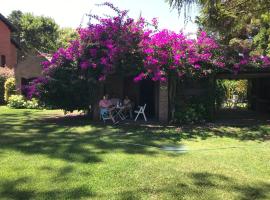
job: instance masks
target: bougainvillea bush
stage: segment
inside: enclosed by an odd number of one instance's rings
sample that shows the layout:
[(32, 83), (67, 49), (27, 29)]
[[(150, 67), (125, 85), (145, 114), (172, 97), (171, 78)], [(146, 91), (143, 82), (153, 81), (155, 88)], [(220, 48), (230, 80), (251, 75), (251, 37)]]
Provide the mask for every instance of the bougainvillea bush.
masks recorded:
[(223, 52), (215, 39), (211, 38), (204, 32), (199, 32), (197, 39), (189, 39), (182, 32), (178, 33), (168, 30), (157, 30), (158, 22), (154, 18), (150, 23), (141, 17), (137, 20), (130, 18), (127, 11), (121, 11), (108, 2), (101, 5), (108, 6), (116, 12), (115, 16), (103, 18), (95, 15), (89, 15), (90, 18), (88, 27), (78, 29), (78, 39), (71, 42), (67, 48), (60, 48), (52, 57), (51, 61), (44, 62), (43, 77), (36, 79), (28, 89), (28, 97), (37, 96), (46, 104), (50, 106), (70, 111), (78, 109), (85, 109), (96, 101), (98, 91), (99, 87), (106, 78), (114, 73), (120, 76), (134, 76), (134, 82), (138, 82), (144, 79), (149, 79), (162, 82), (169, 81), (169, 100), (172, 105), (175, 91), (171, 86), (175, 80), (182, 80), (186, 77), (205, 77), (220, 70), (226, 70), (226, 59)]

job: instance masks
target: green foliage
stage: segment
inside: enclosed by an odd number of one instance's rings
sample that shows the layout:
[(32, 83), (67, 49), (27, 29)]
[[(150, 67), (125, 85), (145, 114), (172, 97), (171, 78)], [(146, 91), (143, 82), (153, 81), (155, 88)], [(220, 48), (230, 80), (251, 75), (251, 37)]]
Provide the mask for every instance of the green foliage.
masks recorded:
[(22, 95), (11, 95), (8, 100), (8, 104), (7, 105), (11, 108), (20, 109), (24, 108), (31, 109), (36, 109), (40, 108), (38, 100), (33, 98), (34, 99), (28, 100)]
[(8, 98), (8, 103), (7, 105), (12, 108), (25, 108), (25, 105), (26, 101), (24, 96), (20, 95), (11, 95), (9, 99)]
[(22, 37), (21, 32), (22, 31), (21, 24), (21, 19), (23, 15), (22, 11), (18, 10), (13, 10), (15, 11), (12, 11), (8, 17), (8, 20), (12, 22), (12, 24), (16, 27), (17, 31), (15, 31), (12, 33), (13, 39), (14, 37), (17, 41), (21, 41)]
[(30, 13), (23, 13), (20, 11), (13, 11), (7, 18), (16, 26), (18, 30), (15, 36), (19, 41), (23, 51), (27, 51), (31, 50), (36, 49), (43, 52), (49, 52), (57, 50), (57, 42), (59, 35), (59, 27), (53, 19), (48, 17), (40, 16), (36, 16)]
[(11, 69), (7, 67), (4, 68), (0, 67), (0, 104), (4, 104), (5, 102), (5, 97), (4, 99), (5, 91), (5, 86), (4, 86), (7, 79), (14, 76), (14, 71)]
[(270, 14), (268, 13), (264, 13), (266, 14), (262, 14), (260, 18), (259, 17), (257, 21), (254, 20), (253, 25), (256, 26), (257, 30), (257, 34), (254, 36), (253, 41), (253, 42), (256, 47), (254, 50), (254, 54), (270, 55), (270, 36), (269, 38), (270, 32)]
[(213, 80), (210, 76), (210, 78), (204, 78), (192, 80), (191, 78), (187, 79), (187, 78), (182, 81), (178, 83), (175, 101), (175, 112), (173, 122), (184, 124), (202, 123), (203, 122), (212, 120), (213, 115), (212, 110), (213, 112), (214, 95), (212, 90), (213, 84), (212, 85)]
[(217, 81), (216, 92), (216, 102), (217, 108), (221, 108), (223, 103), (225, 103), (226, 104), (223, 106), (230, 107), (236, 106), (233, 104), (229, 102), (233, 99), (234, 94), (235, 95), (237, 95), (238, 99), (238, 101), (243, 103), (247, 98), (248, 81), (246, 80), (219, 80)]
[(5, 89), (4, 96), (5, 101), (8, 102), (8, 100), (10, 96), (15, 94), (16, 92), (15, 78), (11, 77), (13, 78), (9, 78), (5, 81), (4, 88)]
[[(229, 45), (232, 51), (242, 49), (242, 50), (238, 52), (247, 52), (247, 50), (253, 52), (253, 54), (262, 55), (269, 55), (270, 49), (270, 42), (269, 35), (270, 31), (269, 27), (270, 17), (269, 18), (270, 1), (252, 0), (244, 0), (246, 1), (239, 0), (223, 1), (219, 0), (207, 1), (202, 0), (197, 2), (201, 5), (201, 9), (199, 17), (197, 18), (197, 22), (201, 28), (216, 35), (224, 45)], [(239, 41), (235, 43), (231, 40)], [(237, 43), (239, 47), (235, 48)], [(231, 46), (232, 42), (235, 45)]]
[(223, 80), (218, 80), (216, 81), (215, 94), (215, 105), (216, 109), (220, 109), (221, 108), (223, 103), (224, 103), (224, 101), (226, 98), (226, 88), (223, 83)]
[(35, 98), (30, 99), (32, 100), (27, 100), (25, 106), (27, 109), (38, 109), (42, 106), (39, 105), (39, 101)]
[(175, 114), (175, 118), (177, 123), (186, 124), (190, 124), (204, 122), (206, 118), (207, 114), (207, 110), (205, 106), (202, 104), (189, 104), (180, 111), (177, 111)]
[(89, 107), (89, 105), (93, 105), (96, 101), (98, 97), (97, 92), (99, 87), (93, 80), (88, 72), (78, 70), (76, 63), (71, 63), (73, 62), (68, 61), (60, 67), (53, 69), (50, 73), (50, 78), (47, 84), (42, 84), (37, 86), (40, 93), (40, 98), (41, 102), (50, 107), (55, 108), (62, 109), (66, 111), (83, 110), (87, 110)]
[(4, 99), (4, 90), (5, 92), (4, 86), (5, 80), (6, 82), (6, 77), (0, 75), (0, 105), (4, 103), (5, 102)]
[(64, 48), (68, 47), (69, 42), (76, 39), (78, 36), (78, 35), (75, 29), (69, 28), (61, 28), (59, 31), (59, 36), (57, 40), (57, 46), (58, 48), (62, 47)]
[(248, 81), (246, 80), (223, 80), (222, 83), (224, 87), (226, 92), (225, 94), (226, 94), (225, 98), (230, 99), (231, 99), (233, 95), (237, 95), (242, 98), (246, 98), (247, 96), (247, 91)]

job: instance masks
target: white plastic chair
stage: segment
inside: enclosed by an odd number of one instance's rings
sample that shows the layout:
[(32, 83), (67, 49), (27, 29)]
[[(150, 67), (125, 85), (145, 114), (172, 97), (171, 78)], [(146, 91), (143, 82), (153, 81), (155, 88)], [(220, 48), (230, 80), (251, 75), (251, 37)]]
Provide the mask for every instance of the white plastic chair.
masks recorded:
[(138, 114), (137, 115), (134, 121), (136, 121), (139, 115), (142, 114), (144, 118), (145, 121), (147, 121), (147, 119), (145, 113), (146, 104), (143, 105), (145, 106), (138, 106), (139, 108), (139, 110), (135, 110), (134, 112)]

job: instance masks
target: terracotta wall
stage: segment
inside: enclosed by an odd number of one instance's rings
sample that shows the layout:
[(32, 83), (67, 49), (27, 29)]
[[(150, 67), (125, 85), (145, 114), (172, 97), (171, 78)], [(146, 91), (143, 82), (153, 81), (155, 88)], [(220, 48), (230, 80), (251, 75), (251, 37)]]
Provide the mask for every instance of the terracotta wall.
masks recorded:
[(15, 45), (11, 43), (10, 54), (9, 63), (8, 67), (9, 66), (15, 67), (17, 64), (17, 49)]
[(10, 29), (5, 25), (7, 24), (3, 23), (0, 19), (0, 56), (3, 55), (5, 55), (6, 59), (6, 65), (11, 67), (15, 67), (17, 62), (17, 55), (16, 51), (17, 51), (16, 47), (12, 44), (10, 38), (11, 40), (11, 34)]

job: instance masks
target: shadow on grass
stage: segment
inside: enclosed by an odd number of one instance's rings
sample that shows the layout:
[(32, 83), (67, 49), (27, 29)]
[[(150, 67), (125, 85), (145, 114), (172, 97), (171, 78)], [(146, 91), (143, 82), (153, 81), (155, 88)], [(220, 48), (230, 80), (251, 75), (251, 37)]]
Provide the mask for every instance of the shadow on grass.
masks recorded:
[[(163, 141), (162, 138), (153, 136), (151, 132), (146, 133), (146, 129), (139, 129), (137, 130), (126, 127), (120, 128), (121, 127), (114, 128), (99, 123), (90, 125), (88, 119), (79, 117), (70, 117), (41, 119), (31, 116), (31, 113), (25, 112), (15, 115), (17, 114), (7, 115), (1, 115), (0, 138), (0, 151), (6, 149), (17, 150), (27, 154), (43, 154), (53, 158), (62, 159), (71, 162), (91, 163), (102, 162), (102, 155), (112, 151), (122, 151), (131, 154), (139, 154), (154, 155), (158, 152), (152, 149), (147, 146), (155, 146), (156, 142)], [(121, 143), (122, 140), (128, 142), (145, 144), (145, 146), (136, 147)], [(126, 133), (132, 131), (132, 135)], [(83, 133), (78, 132), (79, 128)]]
[(47, 167), (40, 170), (50, 170), (51, 172), (55, 172), (52, 180), (52, 185), (45, 190), (42, 188), (35, 188), (34, 184), (38, 184), (38, 180), (34, 180), (33, 177), (24, 176), (13, 180), (7, 179), (0, 179), (0, 192), (1, 198), (8, 199), (13, 199), (17, 200), (22, 199), (82, 199), (89, 198), (104, 199), (113, 198), (111, 199), (135, 200), (145, 198), (155, 197), (161, 199), (166, 197), (166, 199), (186, 199), (184, 198), (197, 199), (201, 198), (208, 199), (220, 199), (222, 194), (224, 194), (223, 198), (245, 200), (255, 199), (258, 200), (269, 199), (270, 193), (270, 184), (266, 182), (256, 182), (252, 185), (237, 181), (234, 178), (215, 173), (203, 172), (195, 172), (187, 173), (188, 177), (183, 179), (171, 179), (163, 184), (154, 185), (146, 185), (142, 186), (138, 185), (134, 187), (124, 187), (126, 189), (110, 194), (94, 191), (93, 190), (91, 185), (86, 185), (82, 183), (78, 183), (74, 186), (73, 184), (69, 184), (64, 187), (58, 186), (57, 185), (62, 185), (66, 182), (70, 182), (69, 175), (76, 170), (71, 167), (65, 167), (58, 169)]
[(95, 195), (88, 186), (85, 186), (81, 185), (73, 188), (69, 188), (53, 189), (45, 191), (41, 191), (32, 189), (28, 189), (31, 188), (28, 184), (34, 181), (30, 179), (32, 178), (26, 177), (22, 177), (14, 180), (9, 180), (1, 179), (0, 182), (0, 192), (1, 198), (8, 199), (20, 200), (25, 199), (77, 199), (94, 197)]
[[(226, 192), (226, 195), (230, 194), (232, 196), (227, 198), (233, 198), (240, 200), (244, 200), (257, 199), (255, 200), (269, 199), (270, 192), (269, 188), (270, 184), (265, 182), (257, 182), (256, 185), (250, 186), (243, 183), (238, 183), (232, 178), (223, 175), (205, 172), (199, 172), (197, 173), (189, 173), (189, 181), (187, 182), (182, 181), (178, 180), (178, 182), (167, 183), (159, 187), (145, 187), (140, 189), (123, 191), (119, 196), (118, 199), (128, 199), (135, 200), (140, 199), (144, 196), (160, 196), (164, 195), (168, 198), (173, 199), (187, 199), (185, 198), (194, 199), (221, 199), (220, 193)], [(224, 195), (223, 198), (226, 198)]]
[[(38, 116), (28, 111), (15, 114), (1, 114), (0, 138), (0, 151), (6, 149), (13, 149), (18, 150), (24, 153), (33, 154), (45, 154), (52, 158), (63, 159), (71, 162), (94, 163), (102, 161), (102, 155), (108, 152), (115, 151), (121, 151), (131, 154), (144, 154), (153, 156), (158, 152), (153, 148), (149, 148), (149, 146), (158, 147), (168, 144), (178, 143), (187, 139), (206, 139), (212, 137), (230, 137), (242, 140), (259, 140), (261, 141), (269, 139), (270, 133), (270, 127), (261, 125), (247, 127), (225, 126), (219, 125), (191, 126), (187, 126), (180, 128), (166, 126), (162, 126), (157, 124), (124, 124), (117, 126), (112, 126), (101, 123), (92, 123), (87, 118), (81, 117), (66, 117), (44, 118), (39, 119)], [(128, 145), (128, 143), (138, 144), (142, 146), (136, 146)]]
[[(123, 144), (118, 144), (119, 140), (127, 142), (142, 144), (152, 146), (158, 146), (168, 143), (178, 142), (187, 139), (206, 139), (212, 137), (232, 137), (241, 140), (265, 140), (269, 134), (269, 126), (258, 125), (248, 127), (215, 125), (207, 126), (188, 126), (180, 128), (156, 125), (136, 124), (121, 125), (114, 127), (100, 123), (90, 123), (88, 119), (80, 117), (73, 117), (41, 118), (29, 111), (23, 111), (19, 113), (0, 114), (0, 155), (2, 150), (16, 150), (26, 154), (38, 154), (45, 155), (54, 159), (60, 159), (71, 162), (88, 163), (95, 163), (103, 161), (102, 156), (107, 153), (114, 151), (121, 151), (130, 154), (141, 154), (154, 156), (159, 152), (145, 146), (136, 147)], [(173, 199), (179, 199), (178, 197), (192, 196), (197, 197), (205, 188), (210, 190), (212, 189), (225, 190), (237, 193), (240, 199), (268, 199), (270, 185), (265, 182), (259, 182), (254, 185), (247, 185), (243, 183), (236, 183), (234, 179), (218, 174), (198, 172), (189, 174), (189, 178), (192, 182), (192, 185), (188, 185), (187, 181), (174, 179), (169, 182), (157, 188), (147, 187), (128, 190), (118, 194), (117, 199), (140, 199), (142, 194), (150, 196), (165, 194), (169, 195)], [(17, 199), (36, 199), (36, 197), (42, 197), (42, 199), (72, 199), (89, 198), (93, 197), (102, 198), (102, 194), (97, 194), (88, 186), (80, 184), (71, 188), (54, 188), (44, 191), (34, 190), (32, 184), (36, 181), (31, 177), (23, 176), (16, 179), (0, 179), (0, 196), (4, 198)], [(56, 169), (50, 166), (46, 166), (40, 169), (41, 173), (53, 174), (52, 182), (61, 184), (66, 181), (70, 181), (70, 175), (78, 172), (71, 166)], [(212, 199), (219, 198), (214, 196), (210, 192), (209, 194)]]

